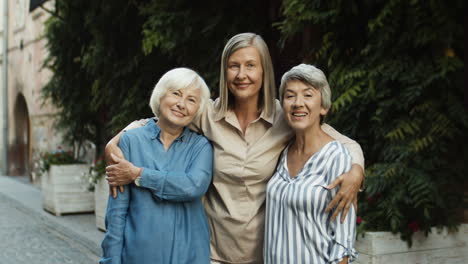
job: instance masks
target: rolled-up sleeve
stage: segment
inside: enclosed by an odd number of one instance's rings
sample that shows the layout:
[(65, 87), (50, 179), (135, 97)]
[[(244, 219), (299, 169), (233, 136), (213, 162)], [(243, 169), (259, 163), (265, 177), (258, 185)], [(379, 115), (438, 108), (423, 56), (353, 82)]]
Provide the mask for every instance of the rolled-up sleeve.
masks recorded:
[(348, 262), (351, 262), (355, 260), (357, 256), (357, 252), (354, 248), (356, 233), (355, 222), (356, 224), (356, 213), (353, 205), (351, 205), (347, 215), (344, 223), (340, 223), (341, 213), (337, 216), (335, 221), (331, 226), (331, 235), (333, 242), (330, 253), (330, 263), (339, 263), (344, 257), (348, 257)]
[[(121, 258), (124, 241), (124, 232), (130, 200), (130, 186), (125, 186), (124, 192), (119, 194), (116, 198), (109, 196), (105, 220), (106, 229), (106, 233), (101, 245), (103, 250), (103, 256), (99, 263), (102, 264), (121, 264)], [(125, 157), (128, 159), (129, 152), (128, 139), (125, 134), (120, 140), (119, 145)]]
[(205, 194), (210, 184), (212, 175), (213, 153), (212, 147), (208, 140), (204, 139), (199, 144), (197, 151), (194, 152), (190, 165), (186, 171), (180, 171), (176, 170), (172, 171), (165, 171), (153, 169), (143, 168), (140, 180), (140, 187), (148, 188), (152, 193), (155, 198), (163, 200), (177, 201), (181, 202), (188, 201), (201, 197)]

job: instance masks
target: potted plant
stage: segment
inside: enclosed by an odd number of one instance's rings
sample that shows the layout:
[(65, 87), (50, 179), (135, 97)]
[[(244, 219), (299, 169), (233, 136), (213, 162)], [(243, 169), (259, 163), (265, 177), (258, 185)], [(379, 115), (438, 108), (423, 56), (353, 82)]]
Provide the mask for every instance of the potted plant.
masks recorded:
[(87, 173), (89, 169), (89, 165), (76, 159), (71, 151), (69, 152), (63, 150), (59, 147), (57, 151), (42, 153), (40, 161), (40, 165), (42, 196), (42, 205), (45, 210), (59, 216), (66, 213), (81, 213), (94, 211), (94, 201), (93, 192), (89, 191), (85, 183), (82, 178), (83, 174)]
[(98, 159), (95, 159), (87, 174), (87, 178), (89, 185), (89, 189), (94, 191), (95, 207), (96, 227), (100, 230), (105, 231), (105, 217), (109, 192), (109, 188), (104, 176), (105, 176), (105, 172), (106, 162), (104, 156), (103, 156)]

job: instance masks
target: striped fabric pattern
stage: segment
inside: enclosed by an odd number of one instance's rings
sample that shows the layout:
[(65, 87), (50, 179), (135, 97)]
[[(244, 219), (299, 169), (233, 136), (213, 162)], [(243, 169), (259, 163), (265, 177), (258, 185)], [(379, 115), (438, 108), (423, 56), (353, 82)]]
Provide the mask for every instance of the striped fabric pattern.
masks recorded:
[(303, 263), (337, 263), (347, 256), (349, 263), (356, 258), (357, 254), (354, 248), (356, 215), (353, 205), (350, 209), (344, 223), (340, 223), (341, 212), (333, 223), (330, 218), (333, 212), (326, 214), (324, 211), (331, 199), (336, 195), (338, 188), (331, 190), (325, 188), (340, 175), (350, 170), (351, 166), (351, 157), (345, 147), (337, 141), (331, 141), (320, 150), (308, 159), (304, 167), (295, 177), (291, 179), (287, 167), (287, 156), (289, 145), (282, 154), (277, 169), (267, 186), (265, 239), (264, 244), (264, 257), (265, 263), (277, 264), (292, 263), (296, 264)]

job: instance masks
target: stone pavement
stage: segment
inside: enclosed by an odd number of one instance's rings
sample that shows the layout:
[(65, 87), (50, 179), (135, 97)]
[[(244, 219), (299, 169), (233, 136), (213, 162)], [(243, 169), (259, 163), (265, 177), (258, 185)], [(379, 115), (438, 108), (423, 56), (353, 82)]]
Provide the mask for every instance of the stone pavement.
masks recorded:
[(100, 243), (105, 234), (96, 228), (94, 214), (71, 214), (57, 217), (42, 210), (42, 203), (41, 190), (21, 178), (0, 176), (0, 264), (25, 263), (29, 264), (82, 263), (97, 263), (101, 254)]

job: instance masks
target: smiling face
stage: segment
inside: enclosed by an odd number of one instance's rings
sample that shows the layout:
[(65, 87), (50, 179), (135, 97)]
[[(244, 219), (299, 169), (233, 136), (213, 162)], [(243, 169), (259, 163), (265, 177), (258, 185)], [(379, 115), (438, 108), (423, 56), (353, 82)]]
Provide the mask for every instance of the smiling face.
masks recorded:
[(248, 100), (257, 103), (262, 85), (263, 69), (259, 52), (255, 47), (251, 46), (249, 47), (241, 48), (233, 53), (229, 58), (227, 64), (227, 81), (229, 90), (234, 96), (236, 100)]
[(167, 124), (173, 127), (182, 128), (190, 124), (196, 115), (200, 105), (201, 97), (201, 90), (192, 86), (176, 90), (171, 89), (167, 91), (165, 95), (160, 98), (159, 111), (159, 121)]
[(313, 87), (297, 80), (293, 80), (288, 82), (285, 88), (283, 96), (283, 109), (284, 115), (290, 127), (297, 131), (318, 128), (320, 127), (320, 115), (325, 115), (329, 111), (321, 106), (321, 92)]

